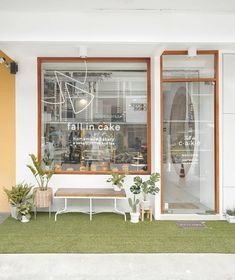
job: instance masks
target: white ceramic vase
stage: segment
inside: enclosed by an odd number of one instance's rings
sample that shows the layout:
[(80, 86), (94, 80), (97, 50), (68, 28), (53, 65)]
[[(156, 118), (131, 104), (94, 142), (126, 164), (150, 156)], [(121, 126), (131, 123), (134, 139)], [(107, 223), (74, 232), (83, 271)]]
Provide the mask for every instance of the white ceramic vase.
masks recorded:
[(131, 219), (131, 223), (138, 223), (139, 221), (140, 213), (138, 212), (134, 213), (132, 212), (130, 213)]
[(121, 190), (117, 185), (113, 184), (113, 187), (114, 191), (120, 191)]
[(16, 206), (11, 205), (11, 217), (15, 219), (17, 219), (17, 210)]
[(21, 222), (24, 223), (30, 222), (29, 221), (29, 219), (25, 216), (23, 215), (21, 218)]

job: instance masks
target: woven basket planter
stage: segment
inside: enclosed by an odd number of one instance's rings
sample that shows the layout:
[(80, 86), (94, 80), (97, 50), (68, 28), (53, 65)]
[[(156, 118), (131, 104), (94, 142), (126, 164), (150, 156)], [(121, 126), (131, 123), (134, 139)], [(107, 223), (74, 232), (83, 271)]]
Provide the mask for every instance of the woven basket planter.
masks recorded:
[(51, 188), (47, 188), (47, 190), (41, 190), (37, 187), (38, 188), (34, 188), (33, 193), (33, 197), (34, 203), (36, 208), (47, 208), (51, 207), (52, 203), (52, 195), (53, 193)]

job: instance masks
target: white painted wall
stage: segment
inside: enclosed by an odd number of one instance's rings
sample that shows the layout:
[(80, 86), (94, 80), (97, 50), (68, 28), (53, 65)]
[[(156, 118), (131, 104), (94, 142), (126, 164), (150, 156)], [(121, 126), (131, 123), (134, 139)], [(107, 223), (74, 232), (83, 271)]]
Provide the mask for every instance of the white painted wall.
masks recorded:
[(195, 42), (206, 42), (234, 42), (235, 30), (235, 19), (234, 15), (229, 13), (225, 14), (215, 13), (216, 14), (204, 13), (197, 14), (180, 12), (174, 14), (170, 11), (160, 12), (155, 12), (137, 11), (133, 12), (123, 11), (112, 11), (104, 12), (87, 11), (85, 12), (78, 9), (67, 13), (62, 11), (56, 12), (16, 12), (5, 11), (0, 12), (0, 25), (8, 28), (0, 28), (0, 37), (2, 41), (61, 41), (65, 42), (72, 41), (95, 41), (100, 42), (104, 41), (119, 42)]

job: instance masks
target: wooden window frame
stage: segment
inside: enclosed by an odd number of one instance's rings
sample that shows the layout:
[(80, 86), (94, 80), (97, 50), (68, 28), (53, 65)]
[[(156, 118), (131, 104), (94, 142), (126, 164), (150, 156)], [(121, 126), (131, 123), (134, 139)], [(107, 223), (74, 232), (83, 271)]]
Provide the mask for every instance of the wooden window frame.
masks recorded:
[[(119, 62), (127, 63), (132, 62), (130, 63), (137, 62), (135, 63), (141, 62), (146, 63), (147, 69), (147, 145), (148, 145), (147, 149), (147, 153), (148, 157), (147, 161), (148, 171), (129, 171), (128, 174), (133, 175), (150, 175), (151, 173), (151, 128), (151, 59), (148, 57), (91, 57), (87, 58), (73, 57), (37, 57), (37, 71), (38, 93), (38, 146), (37, 144), (38, 150), (38, 159), (41, 160), (41, 148), (42, 140), (41, 142), (42, 124), (42, 116), (41, 93), (42, 87), (41, 89), (42, 82), (41, 77), (42, 63), (51, 62), (84, 62), (82, 61), (91, 62), (112, 62), (121, 63)], [(61, 174), (92, 175), (92, 174), (99, 175), (109, 174), (113, 171), (55, 171), (55, 174)], [(120, 171), (116, 173), (124, 173), (124, 171)]]
[[(163, 78), (163, 55), (187, 55), (188, 51), (181, 50), (179, 51), (164, 51), (161, 56), (160, 61), (160, 117), (161, 139), (160, 147), (161, 153), (161, 167), (160, 165), (161, 174), (163, 174), (164, 169), (163, 166), (163, 147), (164, 143), (163, 134), (164, 109), (163, 104), (164, 106), (163, 95), (163, 84), (166, 82), (201, 82), (210, 81), (215, 83), (214, 92), (214, 125), (215, 123), (214, 132), (214, 152), (215, 160), (214, 164), (215, 170), (215, 214), (219, 214), (220, 209), (219, 208), (219, 58), (217, 50), (203, 50), (197, 51), (197, 55), (214, 55), (214, 78)], [(161, 179), (161, 214), (164, 214), (164, 192), (163, 194), (164, 186), (164, 180), (162, 175)]]

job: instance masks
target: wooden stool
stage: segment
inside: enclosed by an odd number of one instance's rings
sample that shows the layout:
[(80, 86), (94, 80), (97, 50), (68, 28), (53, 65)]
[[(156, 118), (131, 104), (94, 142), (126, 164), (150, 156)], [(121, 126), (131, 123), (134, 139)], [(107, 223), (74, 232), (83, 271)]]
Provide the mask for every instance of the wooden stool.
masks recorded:
[(144, 216), (146, 212), (147, 215), (147, 220), (148, 218), (151, 222), (152, 220), (152, 207), (148, 208), (150, 209), (146, 209), (140, 208), (141, 217), (141, 221), (144, 221)]

